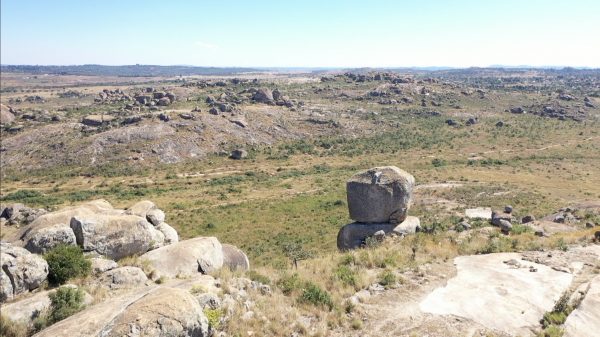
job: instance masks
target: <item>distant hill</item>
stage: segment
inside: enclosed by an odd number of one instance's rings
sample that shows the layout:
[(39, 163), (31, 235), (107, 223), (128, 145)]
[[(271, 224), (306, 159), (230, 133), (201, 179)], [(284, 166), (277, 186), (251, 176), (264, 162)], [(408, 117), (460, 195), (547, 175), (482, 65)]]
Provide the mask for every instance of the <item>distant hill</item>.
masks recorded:
[(228, 75), (249, 72), (258, 72), (265, 71), (255, 68), (245, 68), (229, 67), (225, 68), (213, 67), (175, 66), (141, 65), (134, 65), (112, 66), (88, 64), (90, 65), (54, 66), (24, 65), (0, 65), (0, 72), (17, 72), (39, 74), (81, 75), (98, 76), (121, 76), (126, 77), (149, 76), (210, 75)]

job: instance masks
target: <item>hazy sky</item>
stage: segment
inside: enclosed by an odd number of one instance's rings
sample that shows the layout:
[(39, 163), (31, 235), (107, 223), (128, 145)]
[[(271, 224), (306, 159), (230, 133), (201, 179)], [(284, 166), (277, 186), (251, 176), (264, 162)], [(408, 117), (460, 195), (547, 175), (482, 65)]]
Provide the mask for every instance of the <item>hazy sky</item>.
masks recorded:
[(217, 66), (298, 66), (319, 67), (486, 66), (490, 65), (575, 66), (600, 67), (600, 0), (491, 0), (337, 1), (247, 0), (181, 1), (83, 0), (65, 1), (1, 0), (1, 64), (143, 64)]

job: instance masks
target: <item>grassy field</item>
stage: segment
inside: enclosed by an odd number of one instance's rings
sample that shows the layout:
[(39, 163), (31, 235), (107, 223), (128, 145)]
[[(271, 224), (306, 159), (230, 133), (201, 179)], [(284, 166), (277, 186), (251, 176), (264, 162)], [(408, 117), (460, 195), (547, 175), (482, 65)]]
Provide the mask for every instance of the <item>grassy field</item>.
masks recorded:
[[(141, 199), (152, 199), (167, 215), (167, 222), (176, 228), (183, 238), (208, 235), (217, 237), (223, 242), (234, 244), (246, 251), (254, 265), (267, 265), (281, 269), (289, 264), (282, 247), (295, 242), (316, 256), (336, 251), (336, 234), (340, 227), (349, 222), (345, 194), (345, 180), (357, 171), (375, 166), (396, 165), (413, 174), (421, 187), (416, 192), (412, 214), (420, 217), (424, 226), (440, 225), (447, 226), (457, 222), (464, 208), (480, 206), (502, 207), (506, 204), (513, 204), (518, 215), (531, 214), (540, 217), (572, 203), (600, 198), (600, 129), (597, 122), (578, 123), (527, 116), (507, 115), (484, 117), (474, 126), (448, 127), (443, 117), (409, 117), (391, 113), (380, 117), (387, 122), (400, 122), (395, 130), (357, 138), (330, 137), (291, 142), (269, 147), (255, 147), (247, 160), (237, 161), (215, 155), (206, 160), (150, 168), (116, 164), (112, 167), (100, 167), (82, 176), (79, 171), (66, 168), (12, 175), (2, 183), (2, 202), (21, 202), (33, 206), (57, 207), (103, 197), (117, 207), (126, 207)], [(455, 186), (437, 188), (435, 183), (456, 182)], [(500, 118), (508, 125), (499, 129), (494, 125)]]

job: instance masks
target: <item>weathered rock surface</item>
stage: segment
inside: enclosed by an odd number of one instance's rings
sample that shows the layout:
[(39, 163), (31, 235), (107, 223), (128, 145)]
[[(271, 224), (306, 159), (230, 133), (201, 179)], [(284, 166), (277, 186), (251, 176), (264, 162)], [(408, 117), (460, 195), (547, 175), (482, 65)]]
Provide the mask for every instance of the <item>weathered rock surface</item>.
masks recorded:
[(1, 266), (0, 287), (0, 301), (4, 301), (12, 298), (16, 295), (38, 288), (48, 275), (48, 264), (42, 257), (31, 253), (25, 249), (20, 247), (16, 247), (8, 243), (1, 242), (0, 245), (0, 262)]
[(33, 253), (39, 254), (43, 254), (60, 244), (76, 245), (76, 239), (73, 231), (68, 224), (59, 224), (46, 227), (38, 227), (27, 233), (27, 234), (24, 238), (26, 249)]
[(492, 212), (491, 208), (478, 207), (478, 208), (465, 209), (465, 215), (467, 218), (474, 219), (481, 219), (490, 220), (492, 217)]
[(92, 272), (96, 274), (103, 273), (110, 270), (114, 269), (118, 267), (118, 265), (115, 261), (99, 257), (95, 257), (97, 258), (91, 258), (90, 260), (91, 264)]
[(155, 336), (193, 336), (202, 337), (208, 335), (208, 322), (197, 300), (189, 292), (179, 289), (161, 287), (143, 297), (134, 303), (130, 305), (102, 330), (101, 335), (106, 337), (115, 336), (126, 336), (131, 334), (150, 337)]
[(70, 225), (75, 234), (77, 244), (82, 247), (84, 251), (94, 251), (99, 254), (116, 260), (125, 257), (137, 254), (142, 254), (154, 247), (158, 238), (156, 233), (160, 233), (144, 218), (133, 215), (97, 215), (89, 217), (76, 216), (71, 219)]
[(220, 269), (223, 265), (223, 252), (221, 243), (214, 237), (199, 237), (182, 241), (153, 250), (141, 256), (141, 260), (147, 260), (154, 270), (157, 277), (164, 276), (173, 278), (177, 276), (192, 275), (198, 273), (208, 273), (212, 271)]
[(8, 124), (12, 123), (15, 119), (15, 115), (11, 112), (11, 108), (3, 104), (0, 104), (0, 124)]
[(146, 218), (148, 212), (157, 208), (155, 204), (151, 201), (147, 200), (143, 200), (136, 203), (127, 209), (126, 212), (128, 214), (135, 215), (144, 218)]
[(412, 216), (407, 216), (405, 220), (401, 224), (385, 223), (362, 223), (356, 222), (343, 226), (338, 233), (337, 240), (337, 247), (341, 250), (346, 250), (358, 248), (364, 245), (367, 238), (370, 237), (376, 237), (380, 232), (383, 236), (388, 235), (402, 235), (413, 234), (419, 230), (420, 226), (420, 218)]
[(114, 117), (109, 115), (88, 115), (82, 119), (82, 124), (89, 126), (100, 126), (106, 124), (108, 124), (114, 120)]
[(77, 206), (66, 207), (57, 211), (42, 215), (35, 219), (31, 224), (20, 231), (18, 235), (14, 240), (20, 240), (26, 243), (35, 232), (40, 230), (43, 228), (64, 224), (70, 224), (71, 219), (75, 216), (86, 217), (92, 217), (98, 214), (122, 214), (123, 211), (114, 209), (108, 202), (102, 199), (90, 201)]
[(161, 287), (144, 287), (106, 301), (88, 308), (43, 330), (34, 336), (39, 337), (72, 336), (70, 337), (85, 336), (189, 336), (202, 337), (207, 336), (208, 322), (197, 300), (186, 290)]
[(165, 221), (165, 213), (161, 210), (156, 208), (149, 210), (146, 214), (146, 218), (149, 222), (155, 226), (156, 226)]
[(509, 225), (512, 221), (512, 217), (511, 214), (502, 212), (500, 211), (493, 211), (491, 217), (491, 221), (492, 225), (503, 227), (503, 221), (505, 221), (509, 223)]
[[(20, 300), (2, 305), (0, 310), (3, 315), (14, 321), (19, 321), (27, 323), (34, 319), (39, 314), (50, 307), (51, 302), (48, 295), (56, 291), (54, 288), (53, 290), (41, 291)], [(84, 292), (84, 299), (83, 303), (87, 305), (93, 302), (93, 297), (86, 292)], [(65, 285), (68, 287), (78, 288), (75, 285)]]
[(393, 230), (394, 233), (400, 235), (413, 234), (420, 230), (420, 220), (418, 217), (412, 216), (407, 216), (405, 220), (401, 223), (396, 226)]
[(112, 289), (116, 289), (120, 288), (140, 286), (144, 284), (148, 280), (145, 274), (140, 268), (131, 266), (124, 266), (107, 271), (102, 274), (99, 279), (99, 283), (104, 285)]
[(179, 240), (178, 234), (176, 230), (165, 222), (163, 222), (158, 225), (155, 228), (159, 231), (164, 235), (164, 244), (167, 245), (174, 243), (177, 243)]
[(362, 223), (356, 222), (354, 223), (348, 224), (342, 227), (338, 233), (337, 240), (337, 247), (341, 250), (346, 250), (358, 248), (364, 245), (367, 238), (375, 235), (378, 231), (382, 231), (386, 233), (392, 232), (397, 225), (389, 223)]
[(406, 217), (411, 204), (412, 192), (413, 186), (415, 182), (414, 177), (408, 173), (394, 166), (389, 166), (385, 167), (376, 167), (356, 174), (349, 179), (347, 183), (347, 195), (350, 217), (357, 222), (368, 223), (401, 223)]
[(222, 244), (223, 256), (223, 266), (227, 266), (229, 269), (234, 270), (238, 269), (243, 270), (250, 270), (250, 265), (249, 260), (247, 256), (243, 251), (236, 247), (232, 245), (226, 244)]
[(458, 257), (454, 259), (457, 270), (457, 275), (448, 281), (446, 286), (438, 288), (428, 295), (420, 304), (420, 309), (425, 312), (440, 315), (454, 315), (470, 319), (486, 327), (499, 330), (514, 335), (531, 335), (533, 330), (538, 328), (540, 319), (546, 311), (552, 310), (555, 302), (570, 285), (573, 277), (570, 273), (557, 271), (545, 265), (522, 260), (521, 255), (517, 253), (498, 253), (494, 254)]
[(271, 90), (267, 88), (260, 88), (259, 90), (258, 88), (252, 97), (252, 101), (253, 100), (260, 103), (273, 103), (274, 100), (273, 95)]
[(597, 336), (600, 329), (600, 276), (596, 276), (589, 284), (589, 288), (583, 300), (580, 304), (578, 308), (573, 311), (568, 317), (564, 325), (565, 337), (592, 337)]

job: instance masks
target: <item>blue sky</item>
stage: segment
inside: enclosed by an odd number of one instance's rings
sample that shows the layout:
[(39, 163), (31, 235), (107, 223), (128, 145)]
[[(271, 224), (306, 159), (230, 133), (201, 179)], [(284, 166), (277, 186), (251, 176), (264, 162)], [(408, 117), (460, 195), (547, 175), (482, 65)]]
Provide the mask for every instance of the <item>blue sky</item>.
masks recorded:
[(498, 0), (346, 1), (322, 0), (318, 1), (258, 0), (171, 1), (95, 0), (61, 1), (1, 0), (1, 64), (157, 64), (166, 65), (183, 64), (203, 66), (320, 67), (485, 66), (493, 65), (580, 66), (600, 67), (600, 0)]

